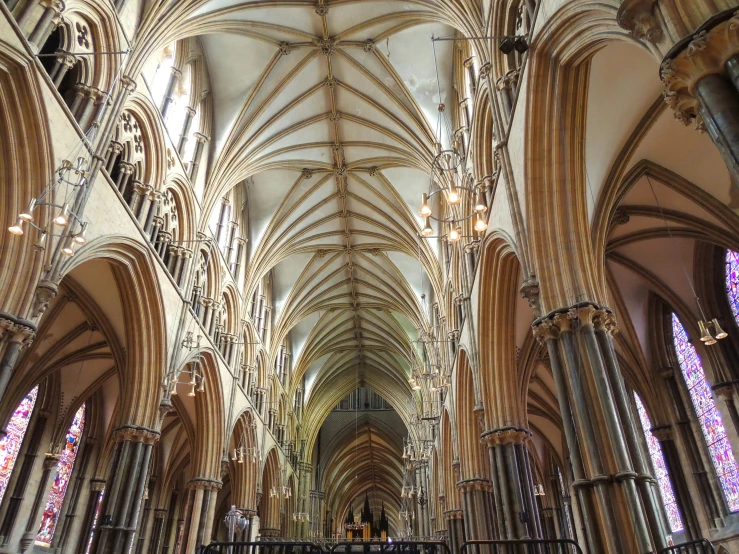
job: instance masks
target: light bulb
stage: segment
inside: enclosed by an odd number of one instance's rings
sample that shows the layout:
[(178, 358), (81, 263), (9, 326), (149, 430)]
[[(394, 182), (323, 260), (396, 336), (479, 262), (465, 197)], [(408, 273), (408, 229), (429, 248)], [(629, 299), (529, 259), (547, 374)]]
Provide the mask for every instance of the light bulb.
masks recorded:
[(85, 235), (87, 228), (88, 222), (83, 223), (79, 232), (73, 238), (74, 242), (81, 246), (86, 244), (86, 240)]
[(421, 390), (421, 388), (420, 384), (417, 383), (412, 386), (412, 389), (418, 391), (416, 390)]
[(204, 378), (201, 378), (199, 385), (197, 389), (198, 392), (204, 392)]
[(68, 236), (61, 250), (63, 254), (69, 257), (71, 257), (74, 253), (74, 246), (72, 240)]
[(715, 317), (712, 321), (715, 333), (716, 333), (715, 338), (718, 339), (722, 339), (727, 337), (728, 335), (720, 326), (718, 321)]
[(188, 394), (189, 397), (194, 397), (196, 394), (195, 389), (195, 385), (191, 383), (191, 388)]
[(475, 218), (475, 223), (474, 225), (475, 231), (479, 232), (483, 232), (487, 229), (488, 225), (481, 214), (479, 213), (478, 213)]
[(176, 383), (171, 392), (172, 397), (173, 396), (178, 394), (177, 391), (177, 385)]
[(425, 192), (422, 195), (422, 201), (421, 206), (419, 210), (419, 214), (423, 217), (427, 217), (431, 215), (432, 211), (428, 203), (428, 196)]
[(479, 213), (483, 213), (487, 211), (487, 207), (484, 195), (481, 190), (478, 190), (476, 194), (475, 205), (474, 210)]
[(430, 223), (430, 218), (426, 216), (424, 226), (421, 232), (423, 236), (429, 237), (429, 236), (433, 235), (433, 230)]
[(46, 231), (42, 231), (39, 235), (39, 236), (35, 244), (34, 243), (34, 248), (38, 251), (42, 251), (45, 249), (45, 245), (48, 233)]
[(57, 225), (61, 226), (65, 226), (68, 224), (69, 206), (66, 202), (62, 207), (62, 211), (55, 217), (54, 221)]
[(34, 221), (33, 212), (35, 208), (37, 203), (36, 199), (31, 199), (31, 200), (27, 209), (19, 214), (19, 218), (25, 221)]
[(447, 199), (449, 204), (454, 205), (459, 203), (461, 199), (458, 191), (452, 182), (449, 188)]
[(454, 228), (449, 231), (447, 238), (450, 242), (455, 242), (461, 239), (461, 229), (459, 228)]
[(8, 226), (8, 231), (12, 234), (18, 236), (25, 234), (22, 227), (23, 223), (23, 219), (19, 219), (16, 223), (16, 224), (9, 227)]

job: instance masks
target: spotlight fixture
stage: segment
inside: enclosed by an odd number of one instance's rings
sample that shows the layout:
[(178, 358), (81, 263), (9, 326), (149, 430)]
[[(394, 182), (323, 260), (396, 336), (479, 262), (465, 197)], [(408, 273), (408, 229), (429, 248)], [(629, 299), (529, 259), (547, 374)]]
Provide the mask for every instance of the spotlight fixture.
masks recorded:
[(529, 48), (529, 44), (524, 36), (517, 36), (514, 41), (514, 47), (517, 52), (521, 54), (525, 53)]
[(20, 218), (19, 218), (15, 225), (8, 227), (8, 231), (12, 234), (18, 236), (22, 235), (24, 234), (23, 225), (24, 220)]
[(474, 228), (476, 232), (482, 233), (487, 229), (488, 225), (483, 216), (479, 212), (475, 217)]
[[(701, 336), (700, 341), (709, 346), (717, 343), (717, 341), (727, 337), (728, 335), (721, 327), (717, 319), (714, 318), (710, 321), (705, 321), (699, 320), (698, 323)], [(712, 335), (710, 331), (711, 327), (715, 333)]]
[(68, 203), (65, 203), (62, 208), (61, 212), (54, 218), (54, 223), (60, 226), (66, 226), (69, 221), (69, 207)]
[(456, 242), (460, 240), (462, 236), (460, 228), (452, 228), (447, 235), (447, 240), (451, 242)]
[(499, 45), (499, 49), (503, 54), (507, 55), (513, 52), (514, 50), (521, 54), (525, 53), (529, 48), (528, 42), (525, 36), (506, 36), (501, 41)]
[(502, 53), (507, 55), (511, 53), (515, 48), (514, 41), (514, 37), (506, 37), (499, 43), (499, 49)]

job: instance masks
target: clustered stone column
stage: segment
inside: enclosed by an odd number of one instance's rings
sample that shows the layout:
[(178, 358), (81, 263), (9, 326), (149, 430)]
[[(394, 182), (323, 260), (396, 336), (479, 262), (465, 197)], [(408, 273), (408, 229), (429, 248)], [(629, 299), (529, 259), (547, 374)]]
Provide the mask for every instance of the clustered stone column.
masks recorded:
[(657, 503), (653, 480), (646, 474), (642, 449), (636, 438), (633, 418), (629, 409), (622, 377), (617, 364), (611, 335), (616, 328), (612, 312), (591, 303), (584, 303), (565, 310), (561, 310), (537, 321), (534, 327), (537, 338), (546, 344), (557, 392), (574, 478), (573, 487), (576, 493), (588, 545), (593, 552), (638, 552), (644, 554), (666, 547), (666, 532), (663, 519)]
[(112, 438), (115, 444), (112, 464), (109, 471), (109, 483), (106, 488), (99, 516), (98, 530), (95, 534), (90, 552), (97, 554), (124, 554), (130, 551), (138, 525), (141, 506), (147, 484), (149, 465), (154, 443), (159, 439), (159, 433), (153, 430), (138, 427), (124, 426), (115, 431)]
[(457, 487), (460, 493), (464, 518), (465, 538), (475, 540), (490, 540), (495, 538), (493, 532), (494, 520), (492, 511), (492, 483), (486, 479), (476, 478), (459, 481)]
[(496, 538), (503, 539), (538, 538), (542, 537), (538, 509), (534, 496), (534, 485), (530, 465), (527, 443), (531, 436), (530, 430), (508, 427), (485, 432), (480, 436), (488, 447), (494, 495), (495, 511), (494, 527), (496, 531)]
[(465, 541), (465, 530), (464, 515), (462, 510), (447, 510), (444, 513), (449, 541), (449, 545), (451, 552), (459, 552), (460, 547)]
[(664, 99), (675, 112), (675, 117), (686, 124), (695, 121), (698, 128), (706, 130), (721, 153), (735, 183), (739, 183), (739, 14), (735, 8), (714, 17), (687, 41), (679, 42), (668, 54), (661, 66), (661, 77), (665, 86)]
[(188, 485), (188, 497), (186, 505), (185, 527), (183, 538), (186, 547), (185, 552), (196, 552), (198, 547), (210, 542), (215, 515), (217, 495), (222, 485), (221, 481), (207, 478), (195, 478)]
[(6, 314), (0, 313), (0, 353), (2, 353), (0, 360), (0, 400), (3, 397), (12, 373), (14, 367), (23, 348), (31, 344), (35, 337), (36, 329), (34, 325), (30, 322), (18, 319)]

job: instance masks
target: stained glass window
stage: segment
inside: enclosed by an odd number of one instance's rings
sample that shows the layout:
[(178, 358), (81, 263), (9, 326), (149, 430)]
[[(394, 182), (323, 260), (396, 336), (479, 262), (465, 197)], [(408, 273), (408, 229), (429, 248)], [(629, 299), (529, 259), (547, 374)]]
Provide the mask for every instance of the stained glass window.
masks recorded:
[(674, 344), (679, 364), (685, 379), (693, 405), (705, 439), (708, 446), (708, 450), (728, 504), (731, 511), (739, 511), (739, 478), (737, 465), (719, 412), (715, 404), (710, 386), (705, 379), (701, 361), (694, 347), (690, 342), (687, 334), (677, 315), (673, 313), (672, 320)]
[(78, 451), (85, 420), (85, 405), (83, 404), (78, 410), (66, 435), (65, 442), (55, 469), (55, 474), (35, 544), (47, 547), (51, 546), (52, 539), (62, 506)]
[(739, 252), (727, 250), (726, 255), (726, 289), (730, 306), (737, 322), (739, 322)]
[(38, 391), (38, 387), (36, 387), (28, 393), (20, 403), (11, 417), (6, 429), (6, 435), (0, 439), (0, 503), (2, 501), (25, 434), (30, 420), (37, 397)]
[(665, 510), (672, 533), (683, 530), (683, 526), (681, 520), (673, 489), (669, 477), (660, 444), (656, 437), (651, 432), (652, 425), (643, 403), (638, 395), (634, 393), (637, 410), (647, 444), (652, 463), (659, 486)]
[(104, 487), (98, 497), (95, 511), (91, 529), (86, 547), (85, 554), (89, 554), (94, 536), (94, 533), (97, 527), (97, 523), (101, 509), (104, 492)]

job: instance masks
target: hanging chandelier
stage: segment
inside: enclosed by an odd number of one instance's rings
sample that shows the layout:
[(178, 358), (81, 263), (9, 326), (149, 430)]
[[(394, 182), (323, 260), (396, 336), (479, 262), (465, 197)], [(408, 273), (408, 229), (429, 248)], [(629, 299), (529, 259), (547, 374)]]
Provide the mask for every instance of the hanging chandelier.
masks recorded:
[[(108, 106), (114, 90), (120, 79), (129, 50), (117, 52), (102, 52), (76, 53), (75, 56), (93, 56), (122, 55), (117, 73), (105, 95), (106, 100), (101, 111), (77, 144), (68, 159), (64, 159), (59, 167), (55, 169), (50, 179), (39, 196), (30, 199), (27, 208), (19, 213), (15, 224), (8, 227), (8, 231), (15, 236), (23, 236), (26, 232), (26, 227), (35, 229), (39, 232), (33, 247), (40, 251), (44, 250), (49, 237), (59, 239), (61, 246), (61, 252), (70, 258), (75, 252), (75, 248), (85, 246), (88, 222), (83, 222), (82, 217), (91, 186), (89, 179), (91, 168), (91, 160), (94, 153), (94, 142)], [(40, 53), (39, 57), (46, 56)]]
[[(256, 463), (258, 459), (258, 450), (256, 446), (246, 447), (247, 442), (245, 432), (241, 437), (239, 446), (234, 449), (231, 460), (239, 464), (243, 464), (245, 459), (249, 459), (252, 463)], [(255, 421), (251, 421), (247, 424), (247, 428), (252, 431), (255, 431), (256, 427)]]
[(87, 244), (85, 236), (88, 224), (81, 219), (81, 211), (89, 186), (89, 158), (78, 155), (76, 163), (66, 159), (54, 172), (54, 176), (39, 196), (30, 200), (27, 208), (19, 213), (16, 223), (7, 228), (12, 235), (20, 236), (25, 234), (24, 226), (36, 229), (38, 234), (34, 247), (38, 250), (43, 250), (49, 236), (62, 240), (61, 252), (67, 256), (73, 256), (75, 247)]
[[(429, 190), (422, 194), (421, 205), (418, 213), (425, 221), (420, 235), (426, 238), (441, 238), (451, 242), (456, 242), (463, 238), (462, 223), (474, 217), (473, 228), (478, 234), (487, 230), (487, 222), (484, 215), (488, 210), (483, 183), (472, 185), (465, 176), (466, 158), (463, 145), (458, 137), (454, 136), (450, 122), (446, 115), (445, 105), (442, 101), (439, 72), (436, 62), (435, 43), (432, 39), (436, 71), (438, 97), (439, 103), (437, 109), (438, 114), (433, 158), (430, 171)], [(440, 235), (435, 235), (430, 220), (438, 222), (440, 226)], [(435, 212), (431, 205), (438, 199), (439, 210)], [(446, 208), (441, 207), (442, 197), (446, 203)], [(441, 227), (446, 227), (446, 233), (441, 235)]]
[[(179, 370), (176, 369), (171, 371), (165, 376), (164, 383), (164, 387), (171, 396), (178, 394), (177, 389), (177, 385), (185, 385), (190, 387), (188, 394), (189, 397), (194, 397), (198, 393), (205, 391), (205, 378), (200, 366), (200, 356), (198, 355), (195, 359), (185, 365)], [(182, 348), (190, 352), (199, 349), (202, 336), (198, 335), (197, 339), (194, 339), (192, 331), (188, 331), (181, 344)], [(180, 380), (183, 375), (190, 376), (185, 380)]]

